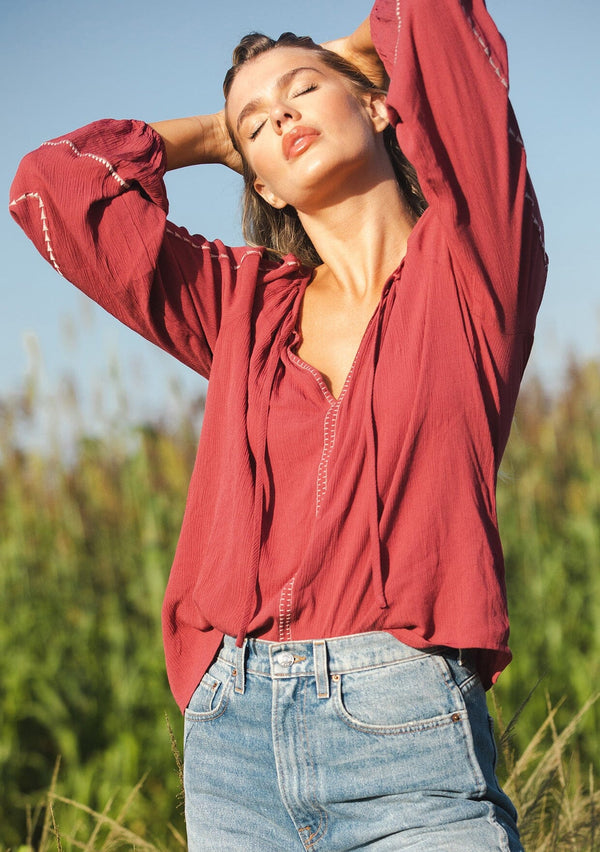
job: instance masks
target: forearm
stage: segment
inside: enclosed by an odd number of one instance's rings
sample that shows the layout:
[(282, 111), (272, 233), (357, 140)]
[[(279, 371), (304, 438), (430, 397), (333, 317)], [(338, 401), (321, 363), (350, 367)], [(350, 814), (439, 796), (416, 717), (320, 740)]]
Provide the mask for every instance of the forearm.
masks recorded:
[(360, 54), (367, 55), (371, 53), (376, 53), (371, 36), (370, 17), (367, 17), (354, 31), (349, 37), (350, 48)]
[(371, 35), (370, 18), (366, 18), (350, 35), (322, 44), (326, 48), (339, 54), (354, 65), (378, 87), (386, 88), (389, 82), (386, 72), (374, 46)]
[(167, 171), (193, 165), (216, 163), (225, 165), (237, 171), (241, 170), (239, 157), (234, 150), (228, 135), (222, 112), (213, 114), (201, 115), (152, 123), (150, 125), (162, 138), (166, 149)]

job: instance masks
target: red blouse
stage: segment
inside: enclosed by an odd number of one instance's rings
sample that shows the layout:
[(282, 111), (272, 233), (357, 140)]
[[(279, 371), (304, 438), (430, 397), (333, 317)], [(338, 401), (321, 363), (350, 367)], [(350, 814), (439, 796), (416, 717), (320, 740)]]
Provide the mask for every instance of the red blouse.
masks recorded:
[(178, 547), (165, 596), (163, 622), (168, 673), (176, 700), (183, 709), (226, 633), (242, 639), (249, 632), (278, 640), (326, 637), (375, 629), (387, 631), (413, 647), (449, 646), (476, 649), (483, 682), (488, 686), (510, 659), (503, 562), (495, 506), (496, 475), (509, 432), (520, 381), (529, 354), (547, 269), (541, 220), (527, 171), (522, 140), (509, 103), (505, 46), (481, 0), (463, 6), (459, 0), (377, 0), (371, 16), (373, 40), (390, 74), (389, 112), (403, 150), (415, 166), (430, 206), (412, 232), (406, 257), (388, 281), (339, 400), (332, 400), (317, 372), (293, 355), (300, 300), (311, 275), (292, 256), (274, 264), (258, 248), (232, 248), (194, 236), (168, 222), (163, 180), (164, 152), (160, 138), (145, 123), (104, 120), (48, 143), (24, 159), (11, 191), (11, 212), (52, 266), (125, 323), (209, 379), (205, 416)]

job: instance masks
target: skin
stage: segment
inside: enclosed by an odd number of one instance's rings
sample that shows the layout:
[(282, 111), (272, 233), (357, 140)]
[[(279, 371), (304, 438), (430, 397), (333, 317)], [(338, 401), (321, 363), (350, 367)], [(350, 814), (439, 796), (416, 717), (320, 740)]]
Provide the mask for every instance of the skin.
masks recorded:
[(381, 133), (388, 123), (382, 97), (355, 93), (347, 79), (324, 64), (313, 51), (291, 47), (281, 47), (260, 55), (242, 67), (233, 83), (226, 105), (226, 115), (240, 149), (256, 176), (254, 188), (272, 207), (294, 206), (303, 220), (316, 219), (324, 208), (335, 207), (350, 196), (358, 195), (386, 177), (387, 172)]
[[(274, 208), (292, 204), (324, 263), (317, 268), (304, 297), (300, 316), (301, 340), (297, 354), (320, 371), (334, 396), (339, 396), (367, 326), (379, 302), (383, 286), (403, 258), (414, 220), (402, 197), (383, 145), (382, 133), (389, 120), (382, 97), (370, 93), (357, 95), (346, 78), (322, 64), (313, 51), (283, 46), (256, 57), (240, 69), (231, 88), (225, 109), (239, 146), (256, 175), (255, 188)], [(153, 124), (165, 141), (169, 169), (204, 162), (220, 162), (239, 171), (240, 162), (227, 136), (224, 113)], [(384, 73), (373, 47), (367, 20), (350, 37), (326, 44), (354, 63), (381, 85)]]

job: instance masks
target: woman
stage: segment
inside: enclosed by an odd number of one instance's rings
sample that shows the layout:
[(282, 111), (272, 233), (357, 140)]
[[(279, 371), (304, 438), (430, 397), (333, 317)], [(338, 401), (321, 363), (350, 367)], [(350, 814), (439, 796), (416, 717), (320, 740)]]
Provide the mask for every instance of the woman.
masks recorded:
[[(162, 611), (170, 685), (185, 716), (186, 819), (191, 850), (521, 850), (513, 808), (494, 778), (495, 749), (483, 692), (510, 660), (502, 557), (495, 512), (495, 481), (531, 343), (546, 270), (542, 228), (517, 126), (509, 106), (505, 46), (480, 0), (464, 6), (457, 0), (377, 0), (370, 18), (351, 37), (330, 44), (335, 54), (288, 35), (276, 44), (258, 35), (243, 40), (225, 81), (225, 113), (158, 123), (100, 122), (48, 143), (24, 160), (12, 190), (11, 211), (54, 267), (130, 326), (210, 379), (204, 422), (183, 525)], [(244, 171), (247, 233), (260, 247), (231, 248), (193, 236), (167, 222), (163, 170), (216, 161)], [(391, 78), (386, 102), (379, 87), (386, 75)], [(394, 140), (416, 169), (422, 191)], [(349, 58), (373, 83), (334, 54)]]

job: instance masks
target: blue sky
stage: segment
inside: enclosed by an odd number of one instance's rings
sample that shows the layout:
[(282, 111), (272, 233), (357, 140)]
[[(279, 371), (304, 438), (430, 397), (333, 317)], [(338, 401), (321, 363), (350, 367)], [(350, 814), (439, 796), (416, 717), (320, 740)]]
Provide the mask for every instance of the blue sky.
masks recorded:
[[(78, 0), (21, 0), (12, 4), (4, 0), (0, 14), (0, 53), (3, 123), (1, 169), (6, 194), (21, 155), (44, 141), (100, 117), (134, 117), (150, 121), (215, 110), (221, 107), (221, 82), (233, 47), (243, 33), (258, 29), (276, 35), (287, 28), (323, 41), (347, 33), (367, 15), (370, 6), (351, 0), (336, 5), (313, 0), (293, 4), (275, 0), (257, 3), (209, 3), (181, 0), (169, 7), (161, 0), (106, 0), (101, 4)], [(488, 6), (509, 45), (512, 97), (528, 152), (530, 169), (542, 208), (551, 263), (547, 294), (539, 319), (537, 339), (529, 372), (539, 372), (548, 382), (558, 381), (570, 350), (582, 357), (600, 357), (600, 275), (595, 255), (600, 245), (599, 216), (600, 82), (600, 4), (595, 0), (489, 0)], [(2, 311), (0, 315), (0, 399), (21, 387), (39, 348), (44, 389), (51, 391), (67, 375), (82, 398), (106, 384), (117, 361), (133, 416), (160, 412), (168, 405), (169, 381), (174, 379), (188, 391), (201, 387), (199, 378), (92, 306), (40, 258), (6, 213), (0, 220)], [(221, 167), (198, 167), (167, 175), (172, 220), (195, 232), (236, 244), (240, 241), (238, 222), (239, 178)]]

